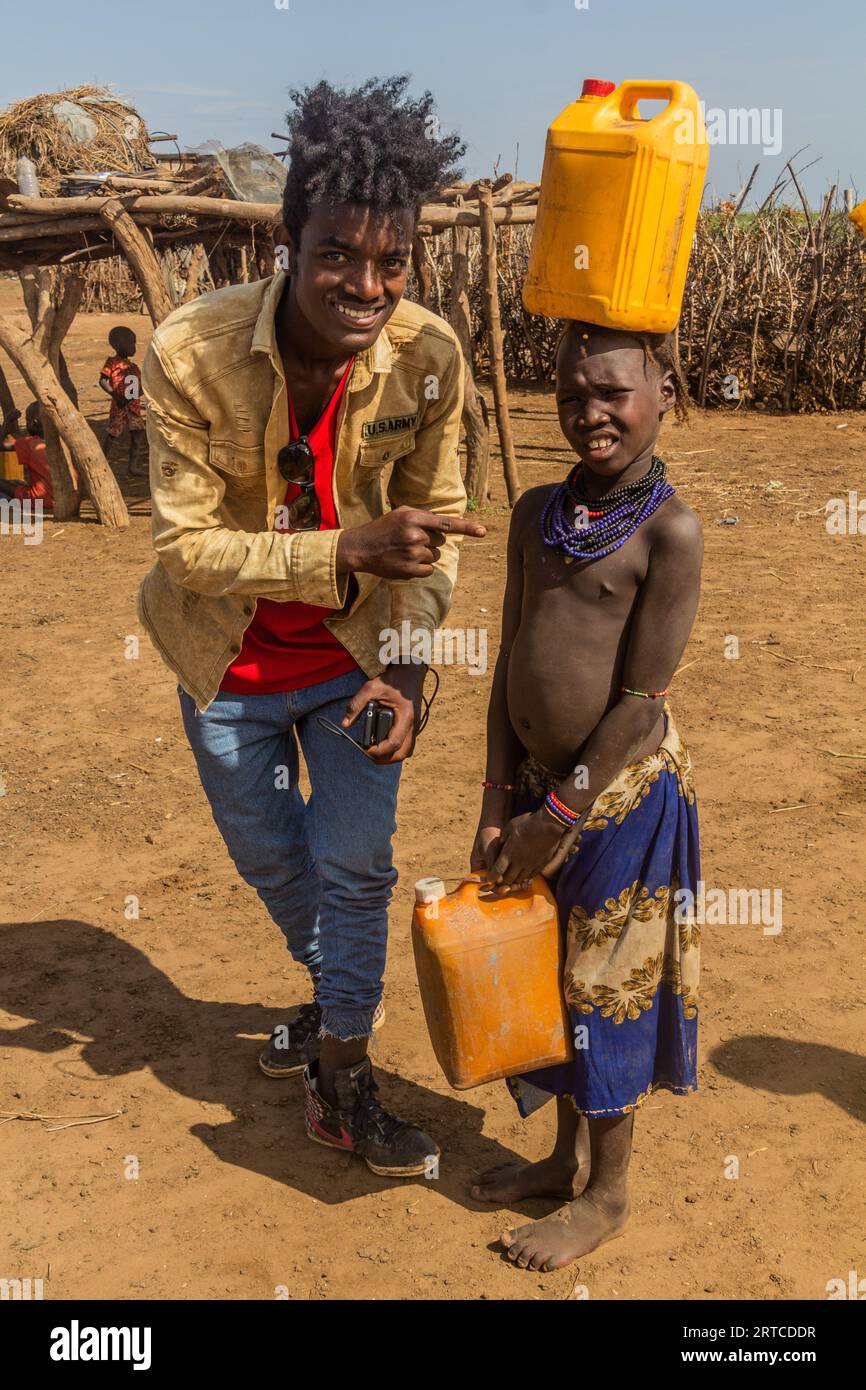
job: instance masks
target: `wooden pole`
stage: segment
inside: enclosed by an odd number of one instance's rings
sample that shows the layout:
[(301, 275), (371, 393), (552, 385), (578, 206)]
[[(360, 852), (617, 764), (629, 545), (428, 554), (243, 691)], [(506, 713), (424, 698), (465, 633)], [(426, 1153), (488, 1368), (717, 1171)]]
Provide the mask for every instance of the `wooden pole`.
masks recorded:
[(265, 242), (256, 245), (256, 263), (260, 278), (268, 278), (276, 272), (276, 261), (275, 250), (272, 244)]
[(85, 281), (83, 272), (76, 272), (65, 275), (63, 285), (62, 294), (54, 312), (47, 343), (47, 354), (53, 366), (59, 357), (61, 344), (68, 332), (80, 305), (84, 293)]
[[(53, 313), (45, 335), (43, 351), (60, 383), (73, 405), (77, 407), (77, 397), (62, 355), (61, 346), (79, 308), (85, 287), (83, 272), (74, 272), (64, 278), (60, 299)], [(42, 410), (44, 428), (56, 438), (60, 492), (52, 469), (55, 520), (70, 519), (80, 513), (81, 493), (76, 479), (63, 450), (59, 435), (53, 422), (45, 417), (47, 412)]]
[[(67, 395), (77, 408), (79, 403), (78, 393), (70, 374), (65, 357), (61, 349), (58, 354), (56, 371), (60, 382)], [(83, 298), (84, 287), (82, 281), (82, 296)]]
[[(234, 199), (178, 195), (120, 195), (122, 205), (127, 212), (136, 214), (178, 214), (188, 216), (210, 216), (236, 222), (258, 222), (277, 225), (283, 216), (279, 203), (254, 203)], [(10, 194), (7, 199), (14, 220), (5, 224), (10, 228), (16, 224), (18, 213), (33, 213), (46, 220), (100, 214), (106, 198), (91, 195), (66, 198), (28, 198), (19, 194)], [(473, 209), (455, 207), (440, 203), (422, 206), (418, 221), (440, 230), (455, 224), (478, 225), (480, 215)], [(522, 223), (535, 221), (536, 207), (532, 204), (510, 203), (493, 207), (495, 223)], [(0, 215), (0, 227), (5, 226)]]
[(488, 498), (489, 444), (489, 427), (485, 407), (476, 386), (472, 366), (471, 323), (467, 288), (469, 277), (468, 247), (470, 231), (466, 226), (455, 226), (452, 230), (452, 267), (450, 321), (459, 339), (465, 362), (464, 401), (462, 420), (466, 439), (467, 459), (465, 481), (467, 494), (477, 502), (485, 502)]
[(51, 307), (51, 272), (47, 269), (41, 269), (31, 266), (25, 266), (18, 272), (24, 302), (34, 333), (36, 348), (40, 353), (43, 349), (43, 341), (47, 317)]
[(86, 482), (99, 519), (107, 527), (121, 529), (129, 525), (129, 516), (119, 487), (89, 426), (67, 397), (49, 363), (37, 350), (32, 340), (25, 331), (0, 315), (0, 345), (27, 381), (30, 389), (43, 407), (69, 449), (75, 463)]
[(218, 167), (196, 181), (188, 181), (179, 176), (172, 179), (154, 179), (150, 180), (140, 177), (113, 175), (105, 181), (103, 186), (111, 191), (119, 191), (125, 194), (131, 191), (139, 192), (145, 195), (154, 194), (179, 194), (185, 196), (193, 196), (222, 179), (222, 171)]
[[(120, 194), (117, 199), (126, 212), (168, 213), (194, 216), (199, 215), (219, 217), (237, 221), (279, 223), (282, 217), (281, 204), (251, 202), (235, 199), (177, 194)], [(42, 217), (63, 217), (79, 214), (100, 214), (106, 201), (115, 201), (99, 196), (89, 195), (66, 198), (33, 198), (11, 193), (7, 199), (9, 206), (17, 212), (29, 212), (38, 214)]]
[[(74, 237), (68, 241), (48, 240), (16, 244), (13, 254), (0, 248), (0, 269), (7, 269), (17, 273), (26, 265), (66, 265), (78, 262), (88, 264), (113, 257), (125, 260), (122, 250), (112, 241), (103, 240), (107, 230), (101, 224), (100, 229), (101, 239), (96, 243), (76, 245)], [(178, 232), (170, 229), (155, 231), (154, 240), (157, 246), (175, 247), (191, 242), (202, 241), (206, 248), (218, 239), (227, 246), (238, 246), (244, 243), (244, 229), (225, 230), (215, 226), (197, 227)]]
[(187, 270), (187, 280), (182, 302), (186, 303), (197, 297), (199, 293), (198, 286), (200, 276), (205, 264), (205, 249), (202, 242), (198, 241), (192, 245), (190, 261)]
[[(477, 198), (479, 180), (474, 182), (460, 181), (446, 187), (440, 191), (439, 195), (442, 201), (448, 201), (461, 200), (466, 201)], [(524, 181), (515, 181), (511, 173), (504, 173), (491, 183), (491, 191), (495, 197), (503, 189), (510, 187), (521, 190), (532, 188), (538, 188), (538, 184), (530, 184)]]
[[(0, 242), (11, 243), (37, 238), (65, 238), (81, 232), (104, 231), (105, 224), (101, 216), (75, 216), (64, 220), (59, 218), (36, 218), (8, 223), (0, 213)], [(159, 214), (137, 214), (136, 223), (140, 226), (159, 223)], [(106, 200), (101, 200), (103, 207)], [(14, 250), (14, 245), (8, 249)]]
[(497, 257), (491, 186), (489, 181), (479, 186), (479, 201), (485, 313), (496, 417), (509, 505), (514, 505), (522, 490), (518, 472), (508, 406), (504, 359), (504, 351), (497, 280)]
[(15, 412), (15, 403), (4, 372), (1, 364), (0, 366), (0, 419), (4, 419)]
[(424, 239), (416, 233), (413, 237), (412, 244), (412, 265), (417, 280), (420, 303), (426, 308), (430, 308), (431, 304), (432, 274), (425, 250)]
[[(30, 318), (32, 331), (31, 340), (36, 351), (59, 379), (60, 346), (79, 302), (83, 288), (83, 279), (78, 285), (79, 276), (72, 277), (72, 282), (65, 287), (61, 304), (56, 306), (51, 302), (58, 271), (46, 268), (27, 266), (19, 272), (24, 302)], [(69, 520), (78, 514), (81, 500), (78, 485), (63, 447), (61, 437), (51, 416), (40, 400), (42, 431), (51, 475), (54, 503), (53, 512), (56, 520)]]
[(209, 253), (209, 262), (212, 276), (216, 289), (231, 285), (231, 276), (224, 248), (221, 244), (217, 244)]
[(462, 416), (467, 452), (465, 477), (464, 481), (467, 494), (478, 505), (484, 505), (489, 499), (489, 462), (490, 434), (487, 408), (483, 398), (477, 390), (469, 361), (464, 357), (464, 406)]
[(118, 199), (110, 198), (103, 202), (100, 215), (122, 248), (139, 285), (147, 308), (155, 327), (171, 312), (174, 306), (167, 290), (159, 262), (153, 248)]
[[(428, 225), (434, 233), (455, 225), (480, 226), (480, 214), (474, 208), (450, 206), (438, 204), (422, 206), (418, 222)], [(535, 204), (508, 204), (504, 206), (496, 206), (490, 203), (493, 220), (496, 225), (511, 225), (535, 223), (537, 208)]]
[[(217, 239), (230, 246), (243, 245), (243, 232), (239, 229), (229, 233), (209, 226), (206, 230), (197, 227), (180, 232), (172, 230), (156, 230), (154, 237), (155, 245), (175, 247), (190, 243), (203, 245), (205, 249)], [(114, 243), (102, 243), (96, 246), (76, 248), (60, 256), (58, 264), (69, 264), (77, 261), (89, 263), (112, 257), (123, 259), (122, 253)]]

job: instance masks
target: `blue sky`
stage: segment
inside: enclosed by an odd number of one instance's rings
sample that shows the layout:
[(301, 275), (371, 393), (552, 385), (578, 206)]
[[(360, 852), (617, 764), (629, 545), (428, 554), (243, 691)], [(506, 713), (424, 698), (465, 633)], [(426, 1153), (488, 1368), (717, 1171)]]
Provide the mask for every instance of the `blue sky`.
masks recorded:
[(151, 127), (177, 131), (182, 145), (193, 146), (212, 136), (228, 145), (251, 139), (274, 148), (269, 132), (283, 128), (287, 88), (323, 77), (350, 86), (370, 76), (408, 71), (416, 90), (433, 90), (444, 129), (458, 128), (469, 147), (464, 165), (471, 176), (488, 174), (498, 158), (500, 170), (513, 170), (519, 146), (519, 177), (539, 176), (547, 123), (578, 93), (582, 77), (681, 78), (694, 86), (710, 111), (749, 106), (782, 113), (781, 153), (766, 155), (749, 145), (714, 144), (710, 153), (709, 180), (718, 197), (735, 190), (756, 161), (762, 165), (756, 189), (763, 197), (788, 157), (808, 145), (797, 166), (821, 158), (803, 177), (810, 200), (818, 199), (830, 184), (853, 185), (866, 198), (866, 154), (863, 75), (866, 56), (866, 4), (857, 0), (599, 0), (569, 0), (291, 0), (279, 10), (273, 0), (157, 0), (124, 6), (44, 0), (37, 6), (17, 6), (4, 16), (4, 100), (90, 81), (108, 84), (131, 98)]

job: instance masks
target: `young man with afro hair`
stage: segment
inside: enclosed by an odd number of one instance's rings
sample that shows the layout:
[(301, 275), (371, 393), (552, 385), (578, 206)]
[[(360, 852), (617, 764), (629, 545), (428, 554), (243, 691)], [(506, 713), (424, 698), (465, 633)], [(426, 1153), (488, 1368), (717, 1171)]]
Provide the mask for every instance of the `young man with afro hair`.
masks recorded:
[[(423, 1130), (383, 1109), (366, 1049), (381, 1002), (389, 901), (395, 878), (391, 849), (401, 764), (414, 750), (426, 668), (385, 641), (396, 633), (433, 633), (450, 605), (460, 536), (483, 536), (484, 528), (463, 516), (466, 498), (457, 461), (464, 367), (456, 337), (444, 320), (403, 298), (419, 207), (460, 172), (453, 165), (464, 149), (455, 135), (440, 136), (430, 94), (410, 100), (407, 77), (396, 77), (344, 92), (324, 82), (291, 94), (289, 164), (273, 277), (216, 291), (176, 310), (156, 330), (145, 361), (156, 564), (141, 586), (139, 616), (177, 679), (183, 720), (215, 821), (240, 873), (256, 890), (312, 982), (313, 1000), (276, 1029), (259, 1062), (268, 1076), (304, 1075), (308, 1137), (362, 1157), (374, 1172), (400, 1177), (431, 1172), (439, 1150)], [(360, 745), (364, 711), (372, 700), (392, 712), (393, 723), (366, 754)], [(301, 746), (312, 790), (306, 803), (297, 784)]]

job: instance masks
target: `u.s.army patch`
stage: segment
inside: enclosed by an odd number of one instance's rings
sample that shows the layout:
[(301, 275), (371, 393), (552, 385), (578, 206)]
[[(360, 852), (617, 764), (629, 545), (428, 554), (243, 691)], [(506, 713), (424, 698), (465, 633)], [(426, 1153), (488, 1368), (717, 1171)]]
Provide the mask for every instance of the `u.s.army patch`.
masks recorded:
[(418, 412), (414, 414), (390, 417), (365, 422), (362, 428), (362, 438), (366, 439), (387, 436), (412, 429), (418, 424)]

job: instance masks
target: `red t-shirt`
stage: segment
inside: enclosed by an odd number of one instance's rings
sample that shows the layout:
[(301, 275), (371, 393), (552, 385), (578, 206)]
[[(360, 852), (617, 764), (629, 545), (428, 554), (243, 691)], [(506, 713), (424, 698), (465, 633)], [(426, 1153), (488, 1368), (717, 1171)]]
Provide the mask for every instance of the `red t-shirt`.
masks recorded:
[(15, 498), (19, 500), (29, 499), (34, 500), (41, 498), (46, 509), (53, 509), (53, 490), (50, 466), (44, 441), (39, 435), (25, 435), (14, 438), (15, 453), (28, 478), (28, 483), (19, 483), (15, 491)]
[[(356, 668), (357, 663), (342, 644), (324, 625), (324, 619), (336, 610), (299, 602), (280, 602), (259, 598), (253, 619), (245, 632), (241, 651), (226, 671), (220, 689), (228, 693), (250, 693), (265, 694), (298, 689), (332, 679)], [(308, 437), (315, 457), (314, 483), (322, 514), (320, 530), (335, 529), (338, 523), (332, 495), (332, 480), (337, 433), (337, 416), (352, 364), (351, 360), (340, 383)], [(299, 433), (290, 394), (288, 398), (292, 438), (297, 438)], [(300, 487), (289, 483), (285, 499), (286, 505), (299, 495)], [(275, 530), (291, 530), (281, 524), (278, 514)]]

